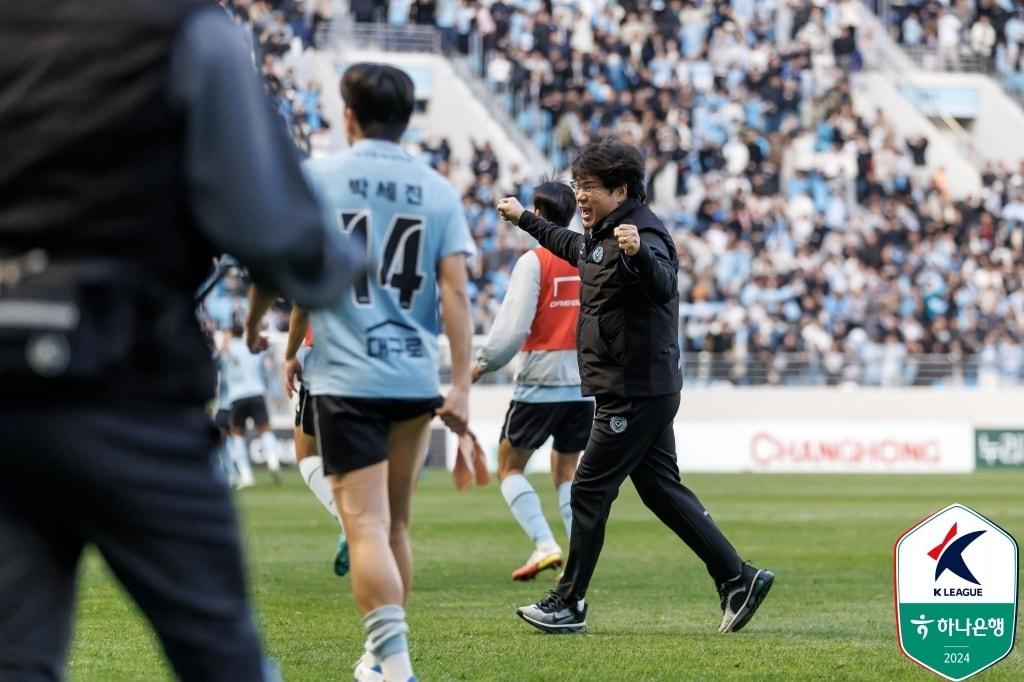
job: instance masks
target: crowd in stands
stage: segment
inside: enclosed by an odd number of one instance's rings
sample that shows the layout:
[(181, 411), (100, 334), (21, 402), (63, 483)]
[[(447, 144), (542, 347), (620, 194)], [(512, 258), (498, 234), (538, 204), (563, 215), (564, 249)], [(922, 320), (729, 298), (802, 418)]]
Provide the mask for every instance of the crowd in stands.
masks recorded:
[(934, 0), (904, 0), (889, 3), (889, 13), (885, 18), (894, 37), (901, 43), (924, 51), (927, 62), (923, 64), (926, 68), (959, 70), (965, 57), (973, 57), (988, 68), (996, 71), (1013, 80), (1019, 89), (1024, 65), (1024, 8), (1011, 0), (960, 0), (955, 2)]
[[(713, 352), (732, 360), (716, 370), (726, 380), (807, 380), (892, 384), (944, 380), (906, 358), (923, 353), (971, 365), (964, 380), (987, 381), (992, 375), (1018, 379), (1024, 366), (1024, 291), (1020, 290), (1024, 246), (1024, 168), (987, 168), (980, 195), (955, 199), (942, 168), (928, 170), (926, 138), (898, 139), (882, 112), (857, 116), (850, 97), (849, 73), (860, 67), (856, 2), (757, 1), (559, 2), (513, 0), (490, 3), (459, 2), (473, 37), (483, 48), (482, 72), (525, 130), (561, 169), (588, 142), (614, 135), (643, 149), (649, 164), (648, 198), (673, 230), (679, 247), (684, 349), (690, 353)], [(485, 331), (515, 258), (528, 246), (498, 221), (491, 207), (496, 182), (507, 192), (522, 183), (473, 163), (460, 186), (481, 253), (475, 272), (478, 332)], [(381, 18), (401, 25), (410, 3), (392, 2)], [(430, 158), (445, 171), (449, 160), (442, 149)], [(756, 379), (746, 376), (753, 363), (763, 368)]]
[[(561, 169), (586, 143), (614, 135), (643, 149), (648, 165), (648, 199), (675, 234), (680, 262), (682, 341), (690, 359), (709, 351), (724, 359), (707, 372), (709, 380), (890, 384), (1019, 380), (1024, 367), (1024, 167), (986, 167), (980, 194), (962, 198), (952, 191), (943, 169), (928, 166), (928, 140), (897, 138), (882, 111), (860, 116), (853, 110), (848, 76), (860, 66), (857, 13), (850, 3), (795, 0), (656, 0), (649, 2), (498, 0), (494, 2), (398, 0), (365, 4), (353, 0), (352, 10), (378, 22), (437, 24), (454, 50), (481, 49), (483, 74), (523, 128)], [(502, 168), (492, 148), (482, 141), (468, 159), (455, 158), (447, 141), (427, 138), (408, 147), (449, 178), (459, 190), (479, 252), (469, 264), (476, 333), (485, 335), (502, 300), (514, 260), (533, 244), (524, 234), (497, 219), (495, 199), (514, 193), (528, 205), (533, 177), (518, 167)], [(253, 3), (242, 4), (261, 46), (296, 15), (285, 6), (254, 14)], [(264, 62), (264, 73), (278, 77), (277, 103), (302, 101), (300, 83), (288, 79), (283, 54)], [(925, 353), (941, 367), (931, 372), (913, 358)]]
[(260, 73), (277, 110), (285, 121), (300, 151), (305, 155), (309, 155), (319, 140), (330, 131), (331, 125), (323, 110), (321, 99), (322, 85), (314, 80), (302, 78), (306, 70), (305, 51), (313, 45), (313, 40), (319, 26), (331, 16), (333, 3), (329, 0), (220, 0), (220, 4), (244, 30), (243, 34), (251, 41), (254, 62)]

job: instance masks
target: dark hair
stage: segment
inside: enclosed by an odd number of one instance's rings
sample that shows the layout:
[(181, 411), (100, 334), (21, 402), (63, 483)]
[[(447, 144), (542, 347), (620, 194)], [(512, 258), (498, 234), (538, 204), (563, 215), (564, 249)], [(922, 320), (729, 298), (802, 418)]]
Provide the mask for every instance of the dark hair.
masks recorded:
[(341, 80), (341, 94), (346, 106), (352, 110), (365, 136), (369, 138), (383, 139), (396, 142), (400, 139), (408, 125), (414, 106), (415, 99), (413, 81), (404, 71), (389, 65), (369, 63), (357, 63), (347, 69)]
[(571, 221), (576, 210), (575, 194), (569, 186), (564, 183), (555, 181), (544, 181), (534, 189), (534, 206), (548, 222), (561, 226), (567, 226)]
[(594, 177), (608, 190), (613, 190), (623, 185), (627, 187), (627, 196), (643, 201), (647, 198), (644, 181), (645, 169), (643, 157), (634, 146), (611, 139), (587, 145), (573, 161), (571, 165), (571, 173), (575, 181), (583, 177)]

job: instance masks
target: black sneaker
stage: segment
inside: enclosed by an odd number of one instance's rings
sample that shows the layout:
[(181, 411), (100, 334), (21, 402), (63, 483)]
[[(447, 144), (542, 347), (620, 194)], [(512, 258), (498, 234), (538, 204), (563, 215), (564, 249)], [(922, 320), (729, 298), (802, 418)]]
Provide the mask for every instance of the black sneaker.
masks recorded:
[(719, 633), (738, 632), (749, 622), (769, 591), (774, 581), (774, 574), (770, 571), (756, 568), (745, 562), (742, 566), (741, 575), (718, 586), (723, 617)]
[(558, 634), (581, 633), (586, 631), (586, 619), (587, 607), (585, 600), (581, 600), (574, 606), (568, 606), (556, 592), (552, 592), (547, 596), (535, 604), (517, 608), (517, 613), (521, 618), (533, 626), (545, 632)]

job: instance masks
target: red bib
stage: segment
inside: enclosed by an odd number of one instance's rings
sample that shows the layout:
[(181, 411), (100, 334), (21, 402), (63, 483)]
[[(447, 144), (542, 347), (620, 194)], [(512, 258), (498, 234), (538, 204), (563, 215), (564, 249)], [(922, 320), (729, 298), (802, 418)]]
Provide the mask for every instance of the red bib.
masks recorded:
[(540, 263), (540, 288), (537, 309), (529, 335), (521, 349), (525, 351), (539, 351), (572, 350), (576, 348), (576, 333), (580, 304), (580, 277), (576, 267), (559, 258), (543, 247), (537, 247), (534, 252)]

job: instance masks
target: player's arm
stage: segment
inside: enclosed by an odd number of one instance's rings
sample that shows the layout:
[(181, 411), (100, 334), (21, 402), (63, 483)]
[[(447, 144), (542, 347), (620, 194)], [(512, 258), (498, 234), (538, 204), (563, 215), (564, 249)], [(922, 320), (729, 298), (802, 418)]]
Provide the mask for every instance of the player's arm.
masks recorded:
[(467, 283), (466, 257), (464, 253), (455, 253), (445, 257), (440, 261), (438, 279), (445, 329), (450, 343), (452, 364), (452, 387), (442, 407), (436, 413), (453, 432), (462, 434), (468, 426), (468, 398), (471, 376), (472, 331)]
[(293, 305), (291, 312), (285, 350), (284, 377), (285, 390), (290, 399), (296, 391), (295, 380), (302, 381), (302, 367), (297, 358), (298, 351), (301, 346), (307, 332), (309, 323), (308, 311)]
[(524, 209), (516, 198), (506, 198), (499, 201), (497, 208), (502, 217), (506, 220), (516, 225), (537, 239), (539, 243), (559, 257), (573, 265), (577, 265), (584, 242), (584, 236), (565, 227), (555, 225)]
[(473, 371), (474, 382), (483, 374), (495, 371), (506, 365), (516, 354), (529, 334), (535, 316), (540, 290), (540, 263), (535, 253), (531, 251), (523, 255), (516, 263), (510, 276), (506, 293), (492, 327), (486, 344), (478, 351)]
[(248, 311), (245, 324), (245, 341), (251, 352), (257, 353), (267, 349), (268, 339), (260, 333), (263, 317), (277, 298), (276, 293), (254, 284), (250, 288), (248, 294)]

